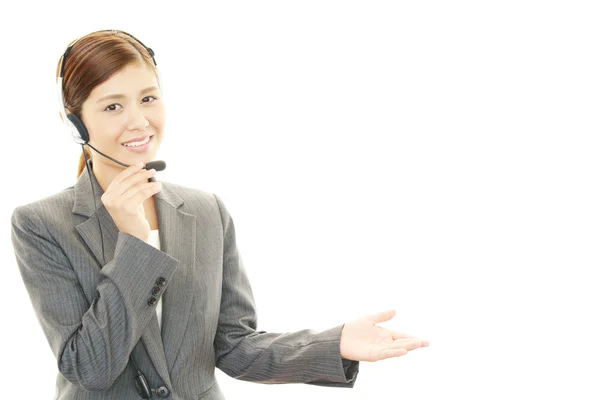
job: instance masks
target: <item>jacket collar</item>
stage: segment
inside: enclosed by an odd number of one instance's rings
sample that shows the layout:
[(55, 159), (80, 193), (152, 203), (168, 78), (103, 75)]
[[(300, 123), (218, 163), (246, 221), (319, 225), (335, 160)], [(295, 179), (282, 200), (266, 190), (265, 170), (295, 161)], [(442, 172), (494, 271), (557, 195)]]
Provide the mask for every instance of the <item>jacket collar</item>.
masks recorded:
[[(171, 386), (170, 376), (185, 333), (181, 327), (187, 326), (193, 298), (193, 291), (189, 283), (193, 281), (196, 259), (196, 216), (179, 209), (185, 203), (180, 196), (176, 194), (170, 183), (161, 181), (162, 189), (155, 195), (155, 205), (158, 222), (161, 250), (179, 261), (179, 265), (163, 295), (162, 332), (159, 327), (157, 317), (153, 317), (141, 337), (150, 358), (165, 384)], [(119, 231), (112, 218), (100, 199), (104, 193), (92, 170), (92, 161), (88, 160), (89, 172), (84, 169), (74, 186), (74, 204), (72, 212), (88, 218), (75, 227), (93, 254), (100, 266), (104, 266), (102, 246), (104, 249), (104, 259), (107, 264), (113, 259)], [(91, 184), (95, 188), (92, 194)], [(98, 224), (102, 226), (101, 232)]]

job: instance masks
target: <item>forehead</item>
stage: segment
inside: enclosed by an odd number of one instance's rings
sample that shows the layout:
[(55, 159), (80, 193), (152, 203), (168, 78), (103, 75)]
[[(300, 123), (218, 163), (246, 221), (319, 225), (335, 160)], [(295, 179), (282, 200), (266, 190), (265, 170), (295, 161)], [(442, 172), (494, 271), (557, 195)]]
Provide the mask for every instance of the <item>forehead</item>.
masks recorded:
[(135, 64), (129, 64), (114, 74), (106, 81), (94, 88), (90, 94), (90, 98), (97, 98), (112, 94), (137, 95), (142, 90), (148, 87), (154, 86), (158, 86), (156, 75), (153, 69), (145, 65)]

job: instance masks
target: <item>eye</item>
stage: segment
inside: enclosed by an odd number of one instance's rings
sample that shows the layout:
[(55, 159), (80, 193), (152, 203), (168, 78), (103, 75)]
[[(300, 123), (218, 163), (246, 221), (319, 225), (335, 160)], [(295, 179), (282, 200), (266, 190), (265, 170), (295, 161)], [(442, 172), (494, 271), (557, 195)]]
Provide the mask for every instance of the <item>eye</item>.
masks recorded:
[(106, 111), (116, 111), (116, 107), (115, 109), (116, 106), (122, 107), (118, 104), (112, 104), (108, 106), (103, 110)]
[[(144, 103), (149, 103), (154, 101), (157, 100), (157, 97), (153, 96), (147, 96), (142, 99)], [(144, 100), (146, 100), (147, 99), (151, 99), (153, 100), (145, 101)]]
[[(142, 103), (150, 103), (158, 99), (156, 96), (147, 96), (142, 99)], [(119, 104), (115, 104), (117, 103), (107, 106), (104, 110), (105, 111), (117, 111), (117, 106), (122, 108), (123, 107)]]

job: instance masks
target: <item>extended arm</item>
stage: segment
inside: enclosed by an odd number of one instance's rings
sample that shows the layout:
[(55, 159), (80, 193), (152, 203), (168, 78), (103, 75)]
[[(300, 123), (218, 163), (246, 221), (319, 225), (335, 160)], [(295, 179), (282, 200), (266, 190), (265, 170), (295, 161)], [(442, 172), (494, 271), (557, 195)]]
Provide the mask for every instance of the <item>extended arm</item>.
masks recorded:
[(234, 225), (232, 219), (220, 198), (215, 196), (220, 209), (223, 226), (224, 241), (222, 297), (219, 324), (215, 340), (217, 367), (232, 377), (243, 380), (264, 383), (307, 383), (326, 386), (336, 386), (353, 387), (358, 370), (358, 362), (343, 361), (340, 352), (341, 325), (322, 332), (307, 330), (289, 333), (267, 333), (263, 331), (257, 331), (257, 320), (254, 300), (250, 284), (237, 250)]

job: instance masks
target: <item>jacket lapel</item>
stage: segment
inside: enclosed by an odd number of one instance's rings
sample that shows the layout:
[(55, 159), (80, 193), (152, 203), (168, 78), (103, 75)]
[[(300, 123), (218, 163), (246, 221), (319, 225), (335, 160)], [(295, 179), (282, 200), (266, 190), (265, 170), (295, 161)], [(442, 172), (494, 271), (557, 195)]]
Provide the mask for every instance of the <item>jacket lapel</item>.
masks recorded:
[[(91, 185), (87, 171), (84, 170), (77, 181), (74, 187), (75, 197), (74, 205), (72, 212), (89, 218), (75, 227), (92, 252), (101, 267), (106, 263), (114, 258), (114, 252), (118, 235), (118, 229), (113, 220), (101, 201), (101, 197), (104, 192), (100, 186), (92, 173), (92, 183)], [(99, 224), (103, 226), (100, 232)], [(92, 193), (92, 184), (95, 187)], [(91, 161), (88, 162), (91, 169)]]
[[(153, 364), (166, 385), (171, 386), (169, 373), (172, 369), (181, 345), (190, 312), (193, 295), (191, 282), (195, 263), (196, 245), (196, 216), (178, 210), (184, 201), (172, 190), (169, 183), (162, 181), (162, 190), (155, 195), (155, 206), (157, 215), (161, 250), (181, 262), (162, 296), (162, 335), (155, 315), (141, 337)], [(104, 192), (92, 173), (92, 182), (85, 169), (74, 186), (75, 198), (73, 212), (89, 218), (75, 227), (90, 249), (100, 266), (103, 266), (102, 248), (103, 246), (106, 263), (113, 259), (119, 230), (100, 199)], [(102, 228), (102, 238), (98, 224), (98, 219)], [(92, 162), (88, 159), (88, 166), (92, 169)], [(91, 184), (95, 187), (92, 195)], [(94, 196), (97, 201), (94, 209)]]
[(179, 266), (170, 281), (163, 295), (162, 324), (162, 338), (166, 356), (169, 373), (171, 373), (182, 342), (189, 317), (193, 298), (193, 273), (196, 261), (196, 216), (176, 209), (184, 202), (166, 187), (169, 187), (163, 183), (163, 190), (156, 195), (160, 201), (155, 201), (157, 212), (161, 250), (180, 262)]

